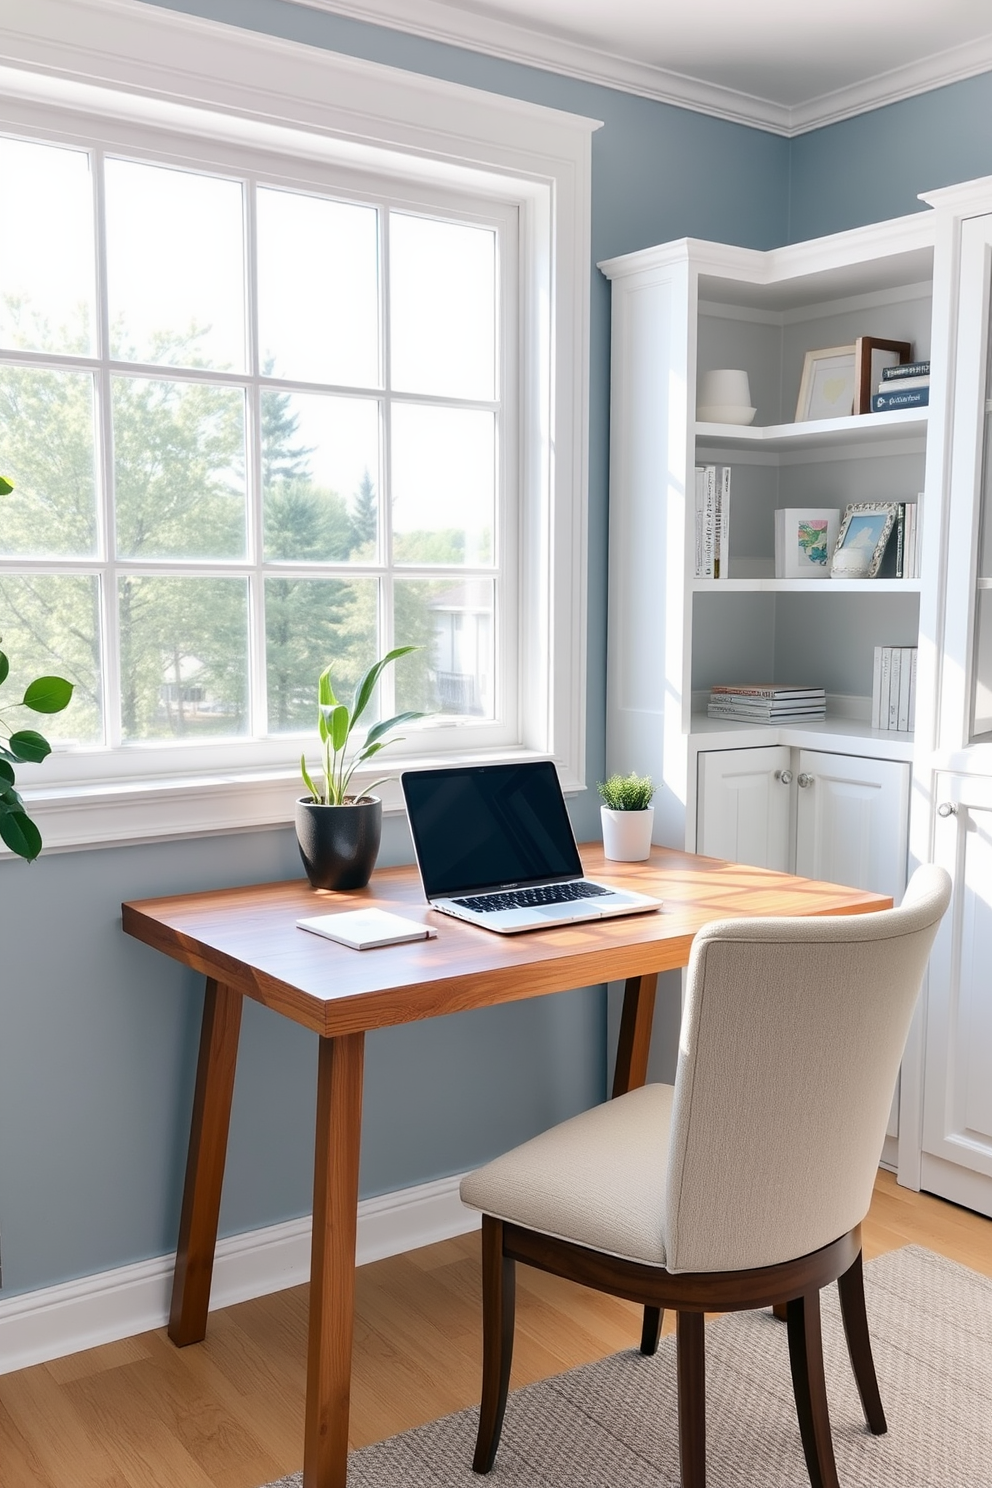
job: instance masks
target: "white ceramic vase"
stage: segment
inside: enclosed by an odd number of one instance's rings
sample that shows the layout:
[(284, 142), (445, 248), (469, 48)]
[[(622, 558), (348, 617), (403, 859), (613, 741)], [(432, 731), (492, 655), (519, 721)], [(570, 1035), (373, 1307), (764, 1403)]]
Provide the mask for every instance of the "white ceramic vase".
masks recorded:
[(650, 855), (654, 810), (652, 806), (640, 811), (614, 810), (602, 805), (601, 814), (604, 854), (606, 858), (615, 861), (645, 861)]

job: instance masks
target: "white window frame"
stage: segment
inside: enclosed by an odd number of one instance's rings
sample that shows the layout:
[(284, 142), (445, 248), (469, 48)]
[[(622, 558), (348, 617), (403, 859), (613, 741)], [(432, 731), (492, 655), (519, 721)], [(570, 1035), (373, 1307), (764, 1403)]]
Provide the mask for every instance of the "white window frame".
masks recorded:
[[(202, 162), (203, 140), (215, 162), (268, 155), (312, 186), (329, 164), (361, 181), (363, 173), (426, 186), (494, 209), (516, 213), (518, 230), (518, 316), (504, 333), (518, 339), (517, 445), (519, 589), (516, 706), (515, 738), (476, 737), (446, 759), (552, 757), (568, 790), (585, 786), (586, 546), (590, 161), (593, 121), (125, 0), (0, 0), (0, 128), (52, 139), (74, 127), (111, 149), (163, 151), (179, 162), (183, 139)], [(288, 823), (299, 788), (293, 739), (254, 749), (249, 741), (231, 741), (221, 766), (192, 750), (65, 753), (18, 774), (48, 851)], [(395, 790), (384, 799), (387, 810), (400, 805)]]

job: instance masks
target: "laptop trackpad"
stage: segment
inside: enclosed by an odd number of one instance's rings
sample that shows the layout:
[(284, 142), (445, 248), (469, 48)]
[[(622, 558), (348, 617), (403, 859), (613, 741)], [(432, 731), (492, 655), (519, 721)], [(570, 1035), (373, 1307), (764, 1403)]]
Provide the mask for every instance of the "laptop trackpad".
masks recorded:
[(532, 912), (536, 918), (546, 919), (552, 922), (566, 922), (578, 919), (585, 920), (597, 917), (597, 912), (594, 901), (585, 899), (578, 901), (566, 901), (561, 903), (534, 907)]

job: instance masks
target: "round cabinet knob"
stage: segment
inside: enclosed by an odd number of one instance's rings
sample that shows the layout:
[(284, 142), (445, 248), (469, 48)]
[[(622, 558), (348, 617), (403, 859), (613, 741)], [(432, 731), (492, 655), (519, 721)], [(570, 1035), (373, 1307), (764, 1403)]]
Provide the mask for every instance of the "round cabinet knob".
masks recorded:
[(787, 786), (791, 785), (793, 778), (793, 772), (787, 769), (785, 770), (776, 770), (774, 773), (774, 778)]
[(814, 778), (812, 775), (805, 772), (801, 772), (798, 777), (798, 782), (799, 787), (804, 789), (813, 784)]
[(957, 814), (957, 806), (950, 802), (941, 802), (937, 808), (937, 814), (944, 819)]

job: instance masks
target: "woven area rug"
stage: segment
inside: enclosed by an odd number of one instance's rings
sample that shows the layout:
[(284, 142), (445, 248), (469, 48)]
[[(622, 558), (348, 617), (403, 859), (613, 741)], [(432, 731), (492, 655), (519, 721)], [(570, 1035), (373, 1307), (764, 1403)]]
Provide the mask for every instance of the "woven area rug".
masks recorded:
[[(823, 1292), (824, 1355), (833, 1435), (841, 1488), (992, 1488), (992, 1281), (915, 1246), (880, 1257), (866, 1266), (865, 1285), (877, 1372), (890, 1431), (878, 1439), (867, 1433), (850, 1369), (833, 1286)], [(653, 1360), (631, 1350), (522, 1389), (510, 1395), (497, 1464), (486, 1481), (470, 1472), (478, 1412), (465, 1410), (356, 1452), (349, 1458), (349, 1488), (478, 1488), (484, 1480), (496, 1488), (675, 1488), (679, 1484), (674, 1337), (666, 1337)], [(766, 1312), (726, 1316), (706, 1326), (707, 1488), (805, 1488), (809, 1485), (795, 1416), (785, 1326)], [(298, 1473), (268, 1488), (300, 1488)]]

